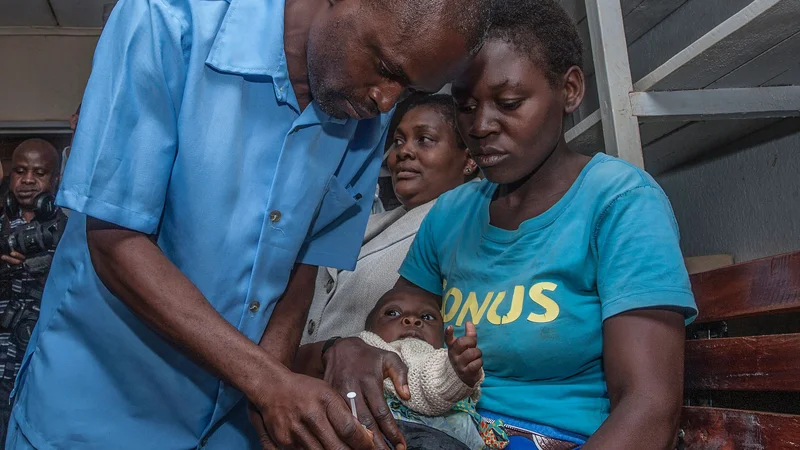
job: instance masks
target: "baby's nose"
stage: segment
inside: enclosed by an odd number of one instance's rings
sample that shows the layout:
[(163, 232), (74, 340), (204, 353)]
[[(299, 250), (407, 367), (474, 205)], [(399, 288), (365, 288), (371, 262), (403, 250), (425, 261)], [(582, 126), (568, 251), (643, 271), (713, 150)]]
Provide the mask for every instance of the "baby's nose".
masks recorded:
[(421, 327), (422, 323), (421, 319), (414, 317), (405, 316), (403, 319), (403, 324), (407, 326)]

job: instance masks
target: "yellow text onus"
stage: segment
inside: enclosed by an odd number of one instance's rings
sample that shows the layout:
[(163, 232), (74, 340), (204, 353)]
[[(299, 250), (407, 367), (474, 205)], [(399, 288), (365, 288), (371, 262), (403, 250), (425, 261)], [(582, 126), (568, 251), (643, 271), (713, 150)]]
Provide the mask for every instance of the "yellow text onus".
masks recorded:
[[(462, 326), (467, 319), (478, 325), (485, 316), (488, 322), (495, 325), (502, 325), (511, 323), (519, 319), (522, 315), (525, 301), (525, 286), (515, 286), (509, 304), (500, 311), (508, 310), (506, 314), (500, 316), (497, 311), (506, 299), (506, 291), (498, 292), (488, 292), (479, 303), (476, 292), (469, 292), (464, 300), (464, 293), (456, 287), (446, 289), (447, 281), (444, 282), (445, 293), (442, 304), (442, 314), (445, 323), (452, 321), (455, 317), (455, 326)], [(537, 312), (530, 312), (526, 318), (529, 322), (538, 323), (546, 323), (554, 321), (559, 316), (560, 308), (556, 302), (544, 294), (545, 291), (554, 292), (558, 286), (554, 283), (550, 282), (539, 282), (530, 287), (527, 291), (528, 297), (538, 305)]]

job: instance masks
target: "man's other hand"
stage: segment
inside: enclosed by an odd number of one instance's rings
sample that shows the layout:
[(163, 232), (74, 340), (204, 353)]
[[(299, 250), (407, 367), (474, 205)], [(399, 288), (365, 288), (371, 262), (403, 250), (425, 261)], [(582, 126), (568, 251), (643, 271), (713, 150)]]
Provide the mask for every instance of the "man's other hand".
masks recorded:
[(323, 381), (302, 375), (287, 372), (276, 379), (270, 380), (269, 388), (256, 398), (251, 399), (249, 410), (250, 421), (255, 426), (263, 450), (282, 449), (336, 450), (343, 449), (369, 450), (374, 449), (372, 433), (363, 428), (352, 415), (345, 401)]
[(374, 434), (374, 442), (376, 450), (390, 450), (385, 438), (391, 443), (396, 450), (405, 450), (407, 445), (394, 419), (384, 397), (383, 379), (391, 378), (397, 392), (403, 399), (410, 399), (410, 394), (407, 381), (407, 368), (398, 355), (372, 347), (358, 338), (345, 338), (337, 341), (323, 356), (325, 367), (325, 379), (344, 398), (350, 392), (356, 392), (356, 405), (360, 422)]
[(11, 251), (10, 255), (0, 255), (0, 259), (5, 262), (12, 265), (19, 265), (23, 263), (26, 259), (24, 255), (20, 253), (15, 251)]

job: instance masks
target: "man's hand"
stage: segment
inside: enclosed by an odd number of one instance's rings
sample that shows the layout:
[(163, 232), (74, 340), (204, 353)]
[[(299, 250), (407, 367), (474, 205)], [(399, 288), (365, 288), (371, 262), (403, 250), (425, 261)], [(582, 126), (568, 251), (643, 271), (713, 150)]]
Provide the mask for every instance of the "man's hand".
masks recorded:
[(452, 365), (460, 379), (467, 385), (474, 388), (481, 379), (481, 371), (483, 364), (481, 351), (477, 346), (477, 332), (473, 322), (467, 322), (465, 328), (465, 335), (457, 339), (454, 336), (454, 330), (453, 326), (448, 326), (445, 332), (445, 341), (447, 345), (449, 358)]
[(23, 263), (26, 259), (24, 255), (20, 253), (15, 251), (11, 251), (10, 255), (0, 255), (0, 259), (5, 262), (12, 265), (19, 265)]
[(287, 371), (276, 379), (271, 379), (268, 387), (259, 397), (251, 399), (249, 413), (251, 422), (259, 433), (259, 439), (264, 450), (281, 449), (344, 449), (369, 450), (374, 449), (372, 433), (364, 429), (352, 415), (350, 410), (343, 399), (323, 381), (302, 375), (293, 374)]
[[(260, 435), (265, 431), (269, 441), (267, 448), (287, 447), (316, 449), (372, 449), (371, 437), (355, 421), (342, 398), (323, 382), (292, 374), (286, 366), (291, 360), (300, 334), (288, 334), (280, 327), (271, 327), (278, 342), (271, 346), (269, 351), (255, 344), (221, 316), (201, 293), (163, 253), (148, 235), (90, 218), (87, 222), (87, 241), (92, 263), (101, 281), (143, 321), (184, 352), (244, 394), (256, 407), (263, 419)], [(287, 306), (297, 299), (289, 294), (289, 302), (279, 302), (271, 319), (277, 322), (287, 320), (291, 323), (301, 323), (305, 310), (293, 311)], [(296, 300), (305, 307), (304, 301)]]
[(323, 356), (325, 368), (325, 380), (344, 398), (348, 392), (356, 392), (356, 405), (360, 420), (374, 435), (374, 442), (376, 450), (390, 450), (383, 436), (398, 450), (405, 450), (406, 444), (385, 400), (383, 389), (383, 379), (390, 377), (399, 395), (406, 400), (410, 398), (410, 394), (407, 381), (407, 368), (398, 355), (372, 347), (357, 338), (347, 338), (338, 340)]

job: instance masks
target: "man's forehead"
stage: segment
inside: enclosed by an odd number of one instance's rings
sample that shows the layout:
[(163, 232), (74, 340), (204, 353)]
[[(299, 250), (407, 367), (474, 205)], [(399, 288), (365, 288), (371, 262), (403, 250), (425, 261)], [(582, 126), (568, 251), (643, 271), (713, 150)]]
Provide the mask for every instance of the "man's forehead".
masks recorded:
[(469, 55), (464, 38), (455, 33), (449, 33), (438, 31), (426, 36), (416, 36), (410, 39), (391, 41), (387, 39), (380, 43), (379, 50), (380, 56), (387, 65), (397, 67), (387, 67), (391, 70), (402, 70), (402, 75), (407, 79), (409, 87), (418, 90), (428, 92), (435, 92), (439, 90), (447, 83), (457, 76), (466, 68)]
[(29, 167), (40, 167), (45, 168), (49, 166), (54, 166), (56, 158), (58, 157), (45, 149), (31, 148), (14, 152), (12, 159), (12, 166)]

